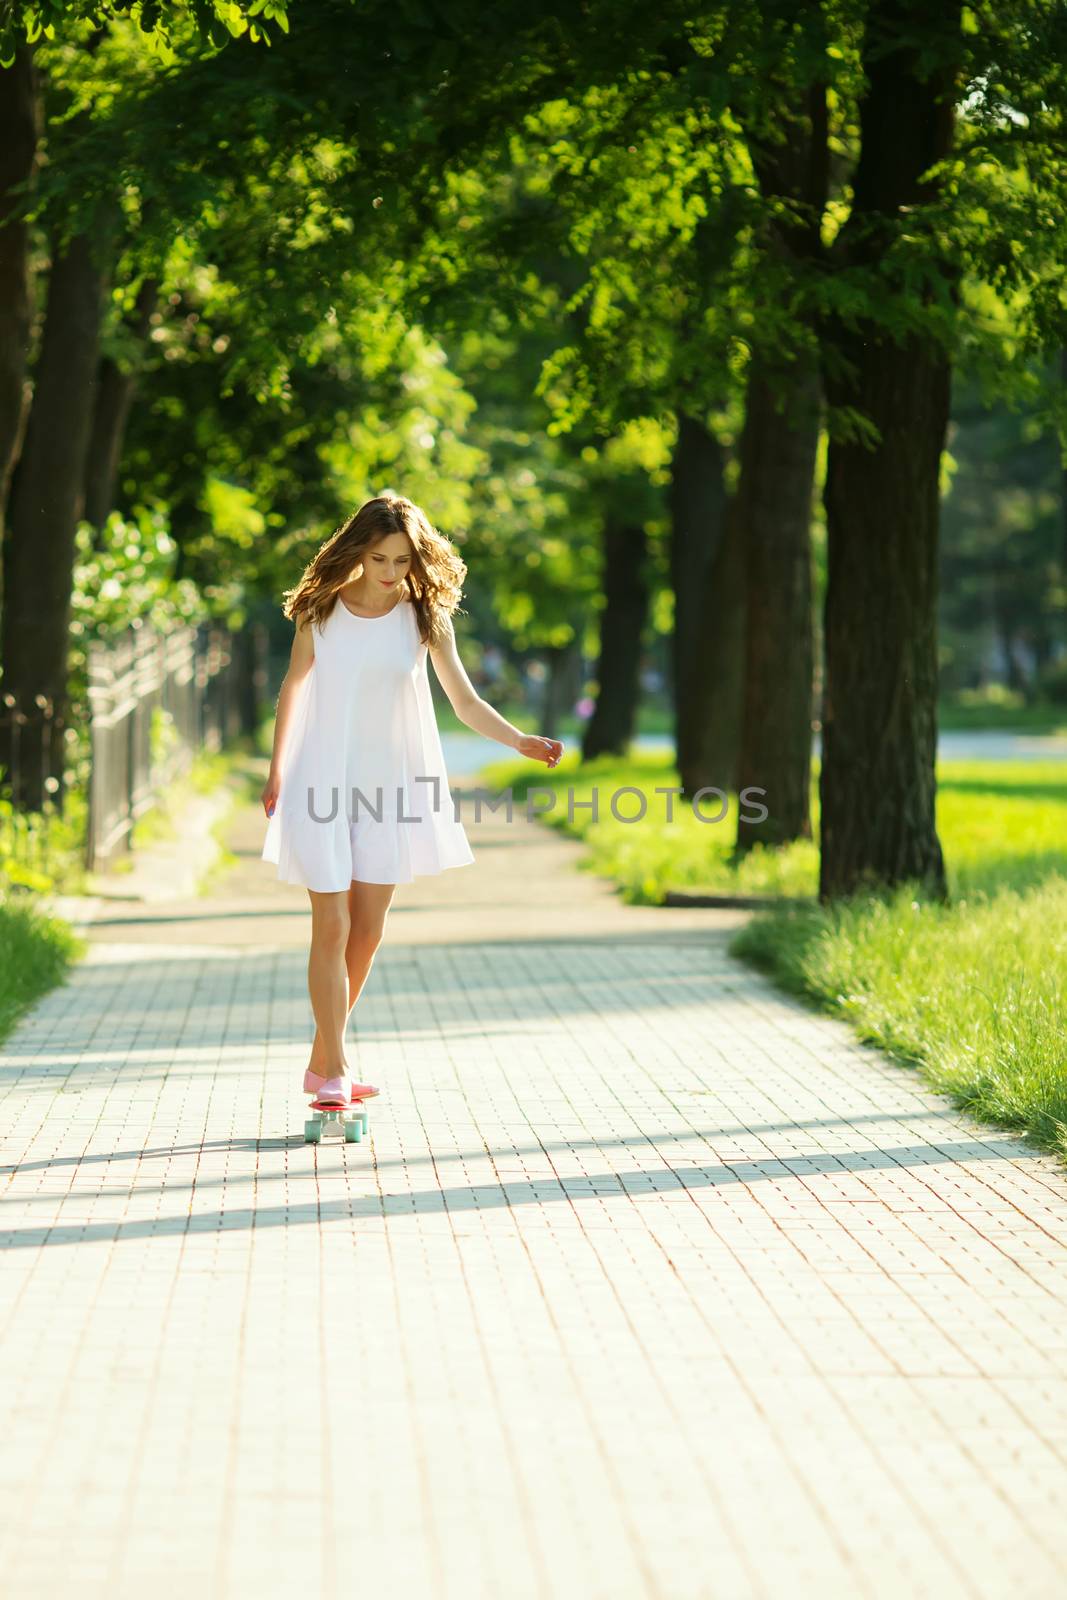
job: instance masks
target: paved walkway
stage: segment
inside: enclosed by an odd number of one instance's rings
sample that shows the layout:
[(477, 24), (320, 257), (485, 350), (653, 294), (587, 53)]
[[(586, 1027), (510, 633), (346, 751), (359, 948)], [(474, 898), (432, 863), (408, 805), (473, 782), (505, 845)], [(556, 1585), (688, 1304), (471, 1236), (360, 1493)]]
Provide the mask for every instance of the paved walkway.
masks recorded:
[(357, 1072), (382, 1084), (370, 1145), (304, 1146), (299, 1081), (310, 1037), (304, 892), (277, 886), (258, 859), (263, 819), (248, 807), (232, 828), (240, 862), (205, 899), (102, 909), (89, 960), (20, 1027), (0, 1054), (6, 1215), (3, 1233), (0, 1571), (6, 1596), (231, 1600), (367, 1594), (407, 1600), (796, 1600), (1062, 1596), (1067, 1573), (1067, 1175), (1055, 1161), (963, 1118), (918, 1083), (728, 958), (724, 942), (743, 913), (631, 908), (575, 864), (581, 847), (518, 819), (469, 823), (478, 864), (400, 890), (353, 1028)]

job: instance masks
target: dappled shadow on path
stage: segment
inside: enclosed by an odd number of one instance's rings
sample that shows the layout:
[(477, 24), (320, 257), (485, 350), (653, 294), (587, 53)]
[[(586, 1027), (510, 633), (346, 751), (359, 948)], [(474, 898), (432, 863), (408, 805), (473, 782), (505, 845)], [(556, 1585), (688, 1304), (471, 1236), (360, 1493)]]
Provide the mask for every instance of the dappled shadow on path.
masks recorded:
[[(0, 1082), (63, 1079), (69, 1089), (97, 1087), (103, 1081), (154, 1079), (209, 1066), (217, 1076), (256, 1074), (273, 1053), (309, 1045), (313, 1033), (304, 953), (274, 951), (269, 962), (220, 961), (218, 952), (207, 948), (202, 955), (168, 956), (131, 963), (119, 961), (78, 969), (68, 986), (49, 997), (0, 1049)], [(722, 1019), (766, 989), (765, 981), (707, 942), (673, 946), (658, 965), (643, 943), (627, 950), (613, 937), (602, 948), (585, 939), (564, 961), (538, 940), (523, 949), (492, 945), (492, 961), (465, 960), (456, 946), (417, 948), (379, 958), (349, 1024), (356, 1048), (384, 1044), (415, 1048), (429, 1039), (449, 1047), (465, 1040), (490, 1041), (502, 1026), (522, 1033), (533, 1019), (559, 1027), (600, 1017), (624, 1027), (636, 1012), (648, 1015), (711, 1002)], [(803, 1009), (797, 999), (775, 998), (784, 1015)]]
[[(125, 1160), (140, 1161), (153, 1158), (168, 1159), (175, 1156), (220, 1151), (261, 1153), (302, 1147), (302, 1136), (288, 1136), (260, 1138), (251, 1137), (198, 1141), (172, 1145), (47, 1158), (0, 1166), (0, 1175)], [(744, 1137), (842, 1127), (857, 1127), (864, 1124), (910, 1122), (943, 1118), (945, 1113), (933, 1110), (910, 1113), (873, 1113), (841, 1118), (828, 1118), (705, 1129), (687, 1127), (682, 1131), (687, 1139)], [(647, 1133), (621, 1136), (580, 1138), (508, 1146), (507, 1157), (549, 1153), (553, 1151), (641, 1147), (653, 1142)], [(484, 1159), (488, 1151), (481, 1143), (476, 1149), (449, 1151), (446, 1156), (428, 1151), (424, 1156), (406, 1154), (396, 1161), (406, 1169), (421, 1164), (439, 1164), (444, 1160), (465, 1160)], [(375, 1162), (378, 1172), (391, 1164), (388, 1158)]]
[[(779, 1159), (745, 1160), (730, 1164), (666, 1167), (654, 1172), (599, 1173), (402, 1192), (349, 1193), (335, 1198), (277, 1205), (242, 1206), (201, 1213), (185, 1211), (169, 1216), (135, 1219), (128, 1222), (57, 1223), (0, 1232), (0, 1249), (37, 1248), (47, 1245), (187, 1237), (260, 1228), (318, 1225), (332, 1220), (399, 1219), (410, 1216), (466, 1213), (627, 1195), (631, 1200), (683, 1190), (687, 1191), (847, 1172), (856, 1173), (1033, 1156), (1013, 1140), (984, 1143), (968, 1141), (941, 1146), (924, 1145)], [(354, 1182), (375, 1183), (374, 1169), (351, 1173)], [(310, 1171), (304, 1179), (289, 1173), (290, 1181), (314, 1181)], [(91, 1200), (91, 1194), (73, 1193), (74, 1201)], [(260, 1183), (264, 1174), (247, 1175)], [(871, 1195), (867, 1203), (878, 1204), (878, 1196)], [(302, 1141), (286, 1141), (290, 1149)]]

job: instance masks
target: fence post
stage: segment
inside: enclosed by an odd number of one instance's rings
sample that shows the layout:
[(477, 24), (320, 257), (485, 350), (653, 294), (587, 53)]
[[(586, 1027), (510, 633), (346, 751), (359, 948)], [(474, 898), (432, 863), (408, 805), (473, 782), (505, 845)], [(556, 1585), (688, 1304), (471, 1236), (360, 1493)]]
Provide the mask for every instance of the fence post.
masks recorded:
[(88, 686), (90, 750), (85, 865), (88, 871), (95, 870), (97, 859), (97, 845), (103, 812), (102, 786), (105, 769), (100, 749), (104, 693), (101, 682), (102, 646), (96, 641), (89, 641), (86, 650), (86, 665)]

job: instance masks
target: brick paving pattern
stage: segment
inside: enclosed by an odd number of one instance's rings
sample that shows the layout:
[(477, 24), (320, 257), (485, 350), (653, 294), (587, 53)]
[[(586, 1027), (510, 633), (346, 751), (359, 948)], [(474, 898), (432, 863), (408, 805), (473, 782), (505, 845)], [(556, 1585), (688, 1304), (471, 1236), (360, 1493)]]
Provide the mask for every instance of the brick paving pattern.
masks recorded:
[(351, 1031), (353, 1071), (381, 1085), (369, 1144), (303, 1144), (300, 1081), (312, 1029), (306, 991), (307, 896), (277, 884), (257, 858), (263, 821), (248, 807), (233, 822), (238, 864), (199, 900), (107, 907), (91, 930), (91, 957), (0, 1046), (4, 1177), (0, 1525), (0, 1591), (16, 1600), (71, 1595), (83, 1600), (379, 1595), (431, 1600), (752, 1600), (768, 1596), (1059, 1600), (1067, 1579), (1067, 1171), (1015, 1138), (977, 1125), (831, 1021), (784, 997), (725, 953), (741, 913), (630, 907), (575, 863), (581, 847), (516, 817), (469, 824), (478, 864), (400, 889)]

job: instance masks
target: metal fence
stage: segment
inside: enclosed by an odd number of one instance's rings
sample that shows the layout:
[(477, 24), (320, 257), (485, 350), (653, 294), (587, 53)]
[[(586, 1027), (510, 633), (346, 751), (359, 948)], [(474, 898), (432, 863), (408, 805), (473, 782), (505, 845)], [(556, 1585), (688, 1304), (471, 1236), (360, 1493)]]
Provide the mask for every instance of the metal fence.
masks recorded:
[(156, 801), (161, 791), (190, 767), (198, 751), (217, 752), (237, 736), (255, 731), (267, 688), (267, 634), (263, 623), (253, 622), (236, 633), (210, 623), (158, 632), (145, 623), (115, 638), (87, 644), (88, 706), (72, 709), (83, 728), (60, 728), (52, 704), (41, 695), (28, 712), (16, 708), (11, 696), (0, 696), (0, 726), (9, 756), (9, 769), (0, 771), (0, 850), (10, 861), (31, 870), (48, 870), (49, 817), (64, 813), (70, 775), (64, 762), (56, 760), (56, 739), (78, 742), (83, 753), (89, 736), (84, 858), (87, 869), (101, 868), (130, 845), (134, 824)]
[(90, 869), (104, 865), (120, 847), (127, 847), (135, 821), (153, 804), (160, 790), (188, 769), (198, 751), (216, 752), (242, 732), (253, 732), (265, 685), (265, 635), (261, 624), (253, 623), (237, 634), (209, 624), (158, 633), (146, 628), (132, 629), (118, 641), (88, 646), (91, 753), (86, 863)]

